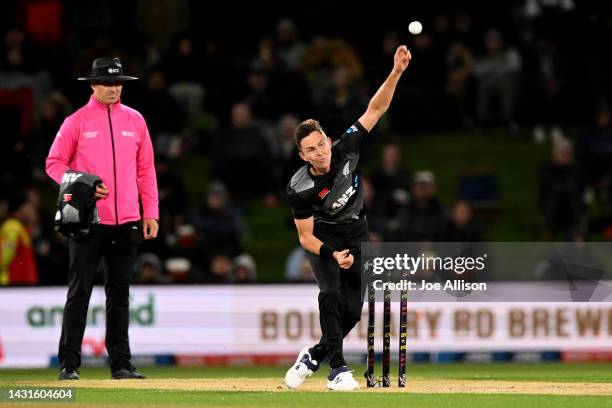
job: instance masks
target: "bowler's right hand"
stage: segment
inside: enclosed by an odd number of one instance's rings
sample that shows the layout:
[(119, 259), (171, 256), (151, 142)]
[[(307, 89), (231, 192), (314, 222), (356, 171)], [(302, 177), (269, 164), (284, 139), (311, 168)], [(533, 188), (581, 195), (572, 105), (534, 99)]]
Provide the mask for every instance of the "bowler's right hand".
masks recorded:
[(109, 193), (109, 191), (107, 187), (104, 183), (101, 183), (96, 186), (95, 196), (96, 200), (103, 199), (107, 197)]
[(348, 249), (344, 249), (346, 250), (339, 251), (335, 251), (333, 252), (333, 256), (336, 260), (341, 269), (347, 269), (351, 267), (354, 261), (354, 256), (350, 253)]

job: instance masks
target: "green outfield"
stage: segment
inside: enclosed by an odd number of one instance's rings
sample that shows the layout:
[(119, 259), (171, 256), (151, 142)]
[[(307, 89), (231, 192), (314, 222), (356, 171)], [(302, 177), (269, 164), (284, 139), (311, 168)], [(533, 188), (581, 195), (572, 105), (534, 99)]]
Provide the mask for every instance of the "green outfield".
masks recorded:
[[(48, 369), (0, 370), (0, 388), (6, 396), (6, 390), (27, 387), (76, 387), (76, 402), (62, 403), (41, 403), (0, 401), (0, 406), (24, 407), (29, 406), (115, 406), (146, 407), (150, 406), (207, 407), (321, 407), (332, 406), (355, 407), (507, 407), (612, 407), (612, 364), (596, 363), (590, 364), (526, 363), (477, 364), (458, 363), (454, 364), (417, 364), (409, 366), (408, 387), (404, 390), (394, 387), (387, 389), (364, 389), (355, 393), (333, 393), (325, 389), (325, 369), (315, 374), (299, 392), (286, 390), (282, 381), (285, 369), (281, 367), (144, 368), (140, 371), (151, 379), (140, 381), (109, 381), (108, 369), (84, 368), (81, 372), (81, 382), (55, 382), (57, 371)], [(359, 366), (355, 373), (363, 372)]]

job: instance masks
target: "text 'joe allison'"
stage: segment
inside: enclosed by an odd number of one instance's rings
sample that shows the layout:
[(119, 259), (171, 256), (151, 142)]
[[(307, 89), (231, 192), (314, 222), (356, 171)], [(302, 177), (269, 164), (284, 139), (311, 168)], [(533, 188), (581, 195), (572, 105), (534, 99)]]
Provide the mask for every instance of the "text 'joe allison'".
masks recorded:
[[(460, 256), (452, 257), (429, 256), (423, 255), (415, 257), (404, 254), (397, 254), (392, 257), (376, 257), (372, 259), (372, 274), (381, 276), (385, 271), (389, 273), (394, 270), (403, 272), (403, 277), (407, 274), (413, 275), (419, 271), (426, 271), (430, 272), (443, 271), (461, 275), (466, 272), (478, 272), (484, 270), (487, 253), (479, 257)], [(404, 279), (397, 282), (384, 282), (378, 279), (372, 282), (375, 290), (402, 290), (413, 291), (418, 290), (435, 291), (440, 290), (471, 291), (486, 291), (487, 285), (483, 282), (467, 282), (463, 280), (447, 280), (444, 284), (437, 282), (429, 282), (422, 279), (419, 285), (415, 282)]]
[(406, 291), (445, 291), (449, 290), (456, 291), (487, 291), (487, 284), (483, 282), (467, 282), (463, 280), (448, 280), (444, 283), (436, 282), (428, 282), (422, 279), (419, 286), (417, 282), (409, 281), (404, 279), (397, 282), (384, 282), (381, 280), (374, 280), (372, 283), (375, 290)]

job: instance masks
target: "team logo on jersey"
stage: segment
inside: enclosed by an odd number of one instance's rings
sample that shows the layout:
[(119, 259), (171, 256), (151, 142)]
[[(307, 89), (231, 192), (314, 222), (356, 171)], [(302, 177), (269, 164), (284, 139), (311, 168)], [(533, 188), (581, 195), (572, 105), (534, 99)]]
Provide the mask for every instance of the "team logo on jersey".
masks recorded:
[(332, 208), (333, 209), (337, 209), (345, 206), (349, 200), (351, 196), (355, 195), (356, 189), (351, 185), (345, 192), (337, 201), (333, 203)]
[(75, 181), (80, 177), (83, 175), (81, 174), (69, 173), (65, 173), (62, 178), (62, 183), (71, 183)]
[(330, 192), (330, 190), (326, 187), (318, 193), (318, 197), (321, 199), (324, 199)]
[(347, 161), (347, 162), (344, 167), (342, 173), (347, 178), (350, 171), (350, 161)]
[(350, 134), (358, 131), (358, 128), (354, 125), (353, 125), (344, 133)]
[(72, 196), (74, 195), (71, 194), (63, 194), (63, 202), (70, 202), (72, 200)]

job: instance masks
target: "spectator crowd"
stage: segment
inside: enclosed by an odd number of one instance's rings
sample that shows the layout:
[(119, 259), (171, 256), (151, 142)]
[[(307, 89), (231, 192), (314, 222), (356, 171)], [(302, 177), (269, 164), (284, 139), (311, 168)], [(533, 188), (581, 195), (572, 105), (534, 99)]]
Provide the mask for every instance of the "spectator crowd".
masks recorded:
[[(300, 164), (292, 134), (299, 121), (315, 116), (332, 137), (339, 135), (363, 113), (371, 94), (387, 75), (395, 48), (406, 41), (406, 30), (397, 16), (380, 21), (375, 12), (369, 27), (352, 15), (320, 20), (331, 24), (313, 27), (310, 13), (268, 12), (259, 23), (240, 18), (233, 22), (231, 10), (207, 13), (203, 2), (147, 0), (128, 2), (39, 0), (24, 0), (3, 5), (0, 52), (0, 124), (2, 128), (0, 170), (2, 208), (0, 234), (0, 284), (62, 284), (66, 277), (66, 240), (52, 230), (52, 183), (44, 174), (44, 160), (64, 118), (85, 103), (89, 89), (73, 79), (87, 72), (95, 56), (120, 57), (127, 71), (142, 79), (126, 85), (123, 100), (145, 116), (154, 145), (160, 198), (160, 238), (142, 245), (134, 281), (141, 283), (216, 283), (257, 281), (256, 259), (244, 249), (244, 241), (250, 232), (245, 215), (253, 201), (268, 207), (285, 206), (283, 192), (289, 178)], [(610, 112), (612, 58), (594, 38), (611, 38), (611, 6), (586, 6), (574, 1), (527, 1), (480, 7), (450, 3), (422, 10), (423, 33), (408, 39), (413, 61), (387, 116), (375, 131), (381, 152), (363, 183), (371, 241), (480, 241), (486, 238), (478, 207), (470, 197), (459, 196), (449, 209), (437, 196), (436, 175), (429, 169), (412, 169), (393, 135), (454, 129), (502, 129), (511, 137), (528, 132), (537, 143), (551, 142), (551, 161), (542, 165), (539, 191), (540, 213), (532, 215), (540, 227), (540, 239), (584, 240), (595, 232), (612, 241), (612, 128)], [(285, 278), (292, 281), (313, 280), (303, 250), (296, 248), (287, 258)], [(199, 198), (177, 170), (188, 155), (206, 158), (206, 165), (189, 177), (206, 183)], [(32, 261), (18, 281), (5, 278), (14, 258), (31, 252)], [(596, 202), (610, 209), (610, 217), (589, 219), (588, 208)], [(567, 129), (583, 124), (576, 137), (569, 137)]]

